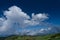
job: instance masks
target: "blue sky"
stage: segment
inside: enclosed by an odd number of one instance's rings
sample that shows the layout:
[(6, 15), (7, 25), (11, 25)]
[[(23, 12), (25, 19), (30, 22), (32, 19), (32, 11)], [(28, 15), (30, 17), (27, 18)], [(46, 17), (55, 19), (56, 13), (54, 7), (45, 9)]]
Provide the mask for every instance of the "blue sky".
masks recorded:
[[(34, 12), (35, 13), (48, 13), (50, 17), (50, 22), (52, 22), (53, 21), (54, 24), (60, 24), (59, 20), (60, 22), (60, 17), (59, 19), (60, 15), (60, 0), (11, 0), (13, 1), (9, 0), (0, 0), (0, 14), (2, 14), (3, 10), (7, 9), (11, 6), (15, 5), (19, 7), (25, 12), (29, 15), (32, 15), (30, 14)], [(52, 20), (52, 21), (51, 21), (51, 20)]]
[[(7, 9), (7, 12), (9, 12), (9, 11), (13, 11), (13, 10), (15, 11), (15, 10), (18, 10), (19, 11), (19, 10), (22, 10), (22, 12), (24, 12), (23, 15), (25, 15), (26, 18), (30, 17), (31, 19), (28, 20), (29, 22), (32, 22), (32, 19), (34, 18), (35, 20), (38, 14), (39, 15), (39, 13), (43, 16), (43, 21), (45, 21), (43, 22), (44, 23), (44, 25), (42, 26), (38, 24), (38, 25), (32, 27), (31, 24), (29, 23), (29, 26), (31, 26), (31, 27), (28, 27), (26, 29), (30, 29), (29, 32), (31, 31), (31, 29), (39, 29), (39, 28), (44, 31), (45, 30), (45, 31), (49, 29), (48, 27), (44, 27), (45, 24), (45, 22), (48, 22), (46, 23), (46, 26), (50, 25), (51, 27), (54, 25), (55, 27), (56, 25), (60, 25), (60, 0), (0, 0), (0, 16), (1, 18), (5, 18), (5, 16), (8, 16), (8, 17), (6, 17), (8, 19), (10, 18), (8, 14), (4, 14)], [(20, 30), (21, 31), (22, 28), (21, 27), (18, 29), (18, 27), (17, 27), (18, 31)], [(2, 33), (4, 34), (5, 31), (2, 32), (0, 32), (0, 35), (2, 35)], [(18, 14), (16, 14), (17, 15), (16, 17), (18, 20), (22, 20), (17, 18), (18, 17)], [(8, 20), (9, 21), (9, 23), (12, 22), (11, 20)], [(14, 20), (14, 14), (12, 14), (13, 15), (12, 17), (13, 17)], [(35, 16), (32, 18), (32, 14)], [(43, 29), (43, 28), (47, 28), (47, 29)], [(33, 34), (35, 35), (34, 33), (32, 33), (32, 36)], [(5, 21), (5, 19), (4, 20), (2, 19), (3, 21)], [(28, 35), (31, 34), (30, 32)], [(16, 8), (15, 10), (13, 8)], [(8, 25), (11, 26), (11, 24)], [(56, 31), (56, 28), (54, 29)], [(10, 31), (7, 31), (11, 33)], [(17, 25), (14, 24), (15, 26)], [(45, 19), (47, 19), (46, 21)], [(14, 21), (16, 21), (15, 19)], [(37, 24), (36, 22), (35, 24)], [(12, 33), (13, 35), (14, 33)], [(26, 15), (25, 15), (26, 12)], [(53, 28), (52, 28), (51, 31)], [(21, 32), (24, 33), (24, 32)], [(9, 34), (9, 33), (6, 33)], [(13, 7), (11, 8), (11, 7)], [(47, 17), (49, 17), (47, 18)], [(51, 25), (51, 24), (53, 24)], [(37, 27), (37, 26), (39, 26)], [(13, 30), (13, 28), (12, 29)], [(16, 8), (17, 7), (17, 8)], [(9, 8), (10, 8), (10, 9)], [(34, 14), (33, 13), (34, 13)], [(20, 15), (21, 16), (21, 15)], [(22, 16), (23, 17), (23, 16)], [(9, 18), (8, 17), (9, 17)], [(34, 22), (34, 21), (33, 21)], [(5, 25), (5, 24), (4, 24)], [(25, 25), (25, 24), (24, 24)], [(27, 24), (28, 25), (28, 24)], [(60, 26), (59, 27), (60, 27)], [(34, 31), (35, 32), (35, 31)], [(5, 35), (6, 35), (6, 34)]]

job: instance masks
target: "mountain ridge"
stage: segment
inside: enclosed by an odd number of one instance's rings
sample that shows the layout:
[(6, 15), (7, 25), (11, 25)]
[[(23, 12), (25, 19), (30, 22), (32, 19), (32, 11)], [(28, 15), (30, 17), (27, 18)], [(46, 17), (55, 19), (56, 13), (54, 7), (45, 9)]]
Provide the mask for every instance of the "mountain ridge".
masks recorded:
[(28, 36), (24, 35), (24, 36), (17, 35), (13, 35), (5, 37), (0, 37), (0, 40), (60, 40), (60, 33), (56, 33), (58, 34), (51, 34), (42, 36), (36, 35), (38, 36)]

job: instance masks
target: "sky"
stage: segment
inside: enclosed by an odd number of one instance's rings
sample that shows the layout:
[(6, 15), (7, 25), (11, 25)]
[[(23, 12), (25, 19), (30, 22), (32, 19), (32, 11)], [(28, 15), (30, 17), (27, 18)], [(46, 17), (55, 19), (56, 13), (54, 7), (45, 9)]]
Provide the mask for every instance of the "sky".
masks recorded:
[[(46, 33), (45, 34), (53, 33), (57, 33), (60, 32), (59, 27), (60, 29), (60, 0), (0, 0), (0, 35), (4, 36), (5, 35), (12, 35), (12, 34), (16, 35), (14, 34), (19, 35), (17, 34), (22, 35), (33, 35), (40, 34), (40, 36), (43, 32), (43, 35), (45, 31)], [(52, 32), (52, 30), (53, 30), (53, 31)]]
[[(27, 1), (23, 0), (11, 0), (13, 1), (9, 0), (1, 0), (0, 3), (0, 11), (1, 15), (4, 9), (5, 10), (14, 5), (18, 6), (19, 7), (25, 12), (29, 15), (32, 15), (30, 14), (34, 12), (35, 13), (48, 13), (50, 17), (50, 22), (52, 22), (53, 21), (54, 24), (60, 24), (59, 19), (60, 21), (59, 16), (60, 18), (60, 0), (25, 0)], [(51, 21), (51, 20), (52, 20), (52, 21)]]

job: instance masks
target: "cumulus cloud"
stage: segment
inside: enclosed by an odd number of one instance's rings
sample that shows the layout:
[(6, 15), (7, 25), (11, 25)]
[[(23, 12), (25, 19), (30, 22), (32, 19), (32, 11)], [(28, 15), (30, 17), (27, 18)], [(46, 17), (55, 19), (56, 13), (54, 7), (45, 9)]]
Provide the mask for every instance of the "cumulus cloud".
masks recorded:
[(0, 26), (2, 26), (4, 21), (4, 19), (2, 18), (0, 18)]
[(48, 15), (40, 13), (35, 15), (33, 12), (32, 16), (32, 20), (39, 21), (37, 22), (41, 21), (45, 21), (43, 20), (48, 19)]
[(47, 15), (44, 13), (40, 13), (36, 14), (32, 13), (32, 17), (31, 19), (29, 15), (26, 15), (28, 14), (24, 12), (21, 10), (22, 9), (16, 6), (13, 6), (11, 7), (7, 10), (4, 11), (4, 15), (7, 17), (4, 17), (8, 19), (6, 19), (0, 18), (0, 36), (3, 32), (3, 34), (9, 34), (7, 35), (16, 34), (21, 34), (19, 33), (23, 34), (26, 33), (26, 35), (36, 35), (38, 33), (43, 33), (45, 31), (50, 30), (52, 29), (48, 27), (48, 29), (41, 29), (37, 31), (28, 30), (24, 31), (26, 30), (22, 30), (20, 29), (24, 29), (24, 28), (32, 26), (33, 27), (37, 25), (39, 25), (45, 22), (42, 22), (49, 18), (48, 15)]

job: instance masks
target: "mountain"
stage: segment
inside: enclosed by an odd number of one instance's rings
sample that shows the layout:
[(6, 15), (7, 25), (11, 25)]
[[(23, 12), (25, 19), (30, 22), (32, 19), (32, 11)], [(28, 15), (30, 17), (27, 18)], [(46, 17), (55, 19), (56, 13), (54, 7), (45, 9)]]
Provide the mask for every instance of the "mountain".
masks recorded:
[(60, 33), (56, 34), (52, 34), (43, 36), (25, 36), (27, 35), (21, 36), (17, 35), (13, 35), (6, 37), (0, 37), (0, 40), (60, 40)]

